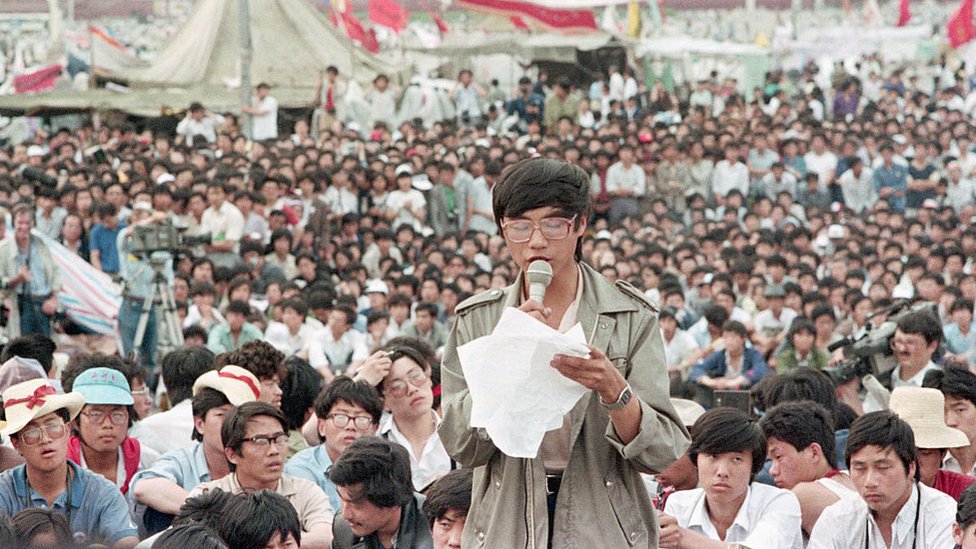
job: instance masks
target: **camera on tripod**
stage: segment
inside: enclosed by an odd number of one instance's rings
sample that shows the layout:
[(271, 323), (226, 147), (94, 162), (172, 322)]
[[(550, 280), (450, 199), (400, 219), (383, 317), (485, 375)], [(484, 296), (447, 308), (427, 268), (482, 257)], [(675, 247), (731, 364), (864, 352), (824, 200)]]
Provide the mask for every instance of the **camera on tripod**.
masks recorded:
[(140, 225), (135, 227), (131, 237), (130, 251), (134, 254), (141, 257), (149, 257), (158, 252), (168, 252), (174, 256), (181, 255), (190, 255), (190, 248), (201, 245), (208, 245), (212, 243), (212, 237), (210, 233), (189, 236), (184, 234), (186, 227), (178, 227), (168, 223), (156, 224)]
[[(832, 352), (839, 348), (843, 348), (845, 360), (833, 367), (823, 369), (838, 386), (848, 382), (855, 378), (862, 378), (868, 375), (878, 376), (895, 368), (898, 363), (891, 346), (891, 340), (894, 335), (899, 321), (906, 316), (919, 312), (925, 312), (938, 318), (937, 308), (928, 302), (911, 307), (908, 299), (902, 299), (868, 317), (865, 327), (855, 333), (828, 346), (828, 351)], [(870, 320), (885, 313), (889, 314), (885, 321), (876, 326)]]

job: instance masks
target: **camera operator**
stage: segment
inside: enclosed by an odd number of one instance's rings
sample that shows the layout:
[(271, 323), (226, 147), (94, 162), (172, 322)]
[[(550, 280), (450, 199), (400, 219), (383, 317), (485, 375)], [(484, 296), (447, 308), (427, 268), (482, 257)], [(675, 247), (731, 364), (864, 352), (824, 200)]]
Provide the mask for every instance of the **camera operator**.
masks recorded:
[[(116, 237), (120, 261), (120, 275), (124, 284), (124, 298), (119, 314), (119, 323), (124, 356), (133, 352), (138, 324), (145, 300), (152, 296), (152, 285), (155, 272), (149, 257), (140, 257), (130, 252), (132, 248), (132, 235), (136, 227), (164, 222), (167, 218), (166, 212), (155, 212), (149, 202), (138, 202), (134, 205), (129, 225)], [(158, 323), (156, 305), (152, 305), (139, 351), (140, 362), (150, 372), (154, 372), (156, 347), (158, 339)], [(174, 277), (171, 258), (167, 252), (156, 252), (166, 255), (164, 273), (167, 280), (171, 284)]]
[(13, 207), (12, 215), (15, 238), (7, 238), (0, 245), (0, 289), (9, 302), (11, 309), (7, 327), (7, 338), (12, 339), (22, 334), (36, 333), (51, 336), (51, 319), (57, 312), (57, 294), (61, 288), (60, 269), (54, 261), (46, 244), (40, 239), (32, 236), (31, 232), (34, 227), (34, 210), (28, 203), (20, 203)]
[[(890, 346), (897, 364), (892, 370), (877, 375), (878, 381), (889, 391), (899, 387), (921, 387), (925, 373), (942, 368), (932, 360), (943, 338), (942, 328), (938, 319), (927, 311), (915, 311), (902, 316), (897, 322), (894, 334), (890, 341)], [(838, 394), (842, 400), (860, 414), (883, 409), (886, 405), (870, 394), (862, 400), (856, 395), (861, 378), (857, 377), (838, 387)]]

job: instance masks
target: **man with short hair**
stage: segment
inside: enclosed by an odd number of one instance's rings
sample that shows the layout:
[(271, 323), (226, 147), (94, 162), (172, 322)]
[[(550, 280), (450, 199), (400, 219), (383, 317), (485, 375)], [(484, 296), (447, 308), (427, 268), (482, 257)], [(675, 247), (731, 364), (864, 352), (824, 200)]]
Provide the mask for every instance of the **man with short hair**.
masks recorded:
[[(906, 386), (921, 387), (927, 372), (941, 369), (932, 359), (943, 338), (942, 326), (938, 319), (926, 311), (917, 311), (909, 314), (898, 320), (896, 330), (891, 342), (891, 346), (898, 363), (893, 370), (878, 377), (879, 381), (890, 389)], [(884, 408), (870, 396), (864, 400), (864, 411), (874, 411)]]
[(960, 447), (950, 448), (942, 463), (942, 467), (948, 471), (965, 474), (971, 477), (976, 476), (976, 375), (962, 367), (949, 367), (943, 370), (935, 370), (926, 374), (922, 383), (923, 387), (939, 389), (944, 396), (944, 420), (948, 427), (961, 430), (967, 437), (969, 444)]
[(739, 321), (729, 320), (722, 326), (722, 338), (724, 342), (724, 350), (717, 351), (693, 367), (689, 376), (689, 382), (695, 383), (698, 387), (697, 400), (707, 407), (711, 405), (712, 392), (716, 390), (737, 390), (749, 388), (769, 373), (768, 366), (760, 353), (754, 349), (745, 347), (748, 336), (747, 328)]
[[(163, 514), (176, 515), (192, 490), (199, 484), (222, 478), (230, 472), (225, 455), (220, 433), (223, 420), (235, 407), (255, 400), (259, 397), (258, 380), (251, 373), (237, 366), (226, 366), (219, 370), (211, 370), (200, 376), (193, 385), (193, 396), (191, 401), (193, 416), (192, 446), (173, 450), (165, 454), (151, 466), (137, 473), (130, 482), (130, 492), (136, 501)], [(150, 527), (150, 533), (157, 529)]]
[(825, 509), (811, 532), (807, 549), (847, 549), (858, 547), (894, 549), (952, 547), (951, 529), (956, 503), (947, 495), (919, 483), (914, 437), (910, 426), (893, 412), (879, 411), (860, 416), (852, 425), (845, 453), (845, 457), (852, 480), (860, 497), (841, 500)]
[(248, 341), (264, 339), (264, 335), (258, 326), (246, 321), (250, 311), (250, 307), (245, 301), (235, 300), (230, 303), (225, 314), (226, 322), (213, 327), (208, 336), (207, 347), (216, 354), (238, 349)]
[(255, 95), (250, 105), (242, 105), (241, 111), (252, 116), (252, 133), (251, 138), (255, 141), (260, 141), (278, 139), (278, 103), (276, 99), (269, 95), (270, 87), (266, 82), (260, 82), (255, 88)]
[(238, 245), (242, 238), (245, 221), (243, 215), (237, 207), (226, 199), (228, 193), (234, 193), (234, 188), (219, 182), (213, 182), (207, 188), (207, 198), (209, 206), (203, 213), (198, 231), (211, 234), (211, 243), (205, 247), (209, 259), (217, 266), (236, 267), (241, 263), (238, 254)]
[(405, 326), (400, 334), (404, 336), (416, 337), (425, 341), (434, 349), (437, 350), (444, 346), (447, 340), (448, 332), (446, 328), (437, 319), (438, 314), (437, 305), (431, 302), (422, 302), (417, 304), (414, 313), (414, 320)]
[(341, 501), (335, 486), (325, 473), (335, 463), (350, 444), (362, 436), (375, 435), (384, 409), (379, 394), (373, 386), (364, 381), (354, 381), (344, 376), (339, 376), (331, 382), (316, 399), (314, 407), (320, 444), (298, 452), (286, 463), (285, 472), (295, 477), (304, 478), (314, 482), (327, 494), (334, 510), (341, 510)]
[(834, 467), (835, 439), (832, 414), (822, 406), (812, 401), (788, 401), (770, 408), (759, 422), (767, 439), (766, 455), (771, 462), (770, 473), (778, 487), (791, 490), (799, 501), (802, 518), (802, 529), (808, 536), (824, 508), (846, 497), (856, 497), (856, 492), (848, 474)]
[(472, 471), (468, 469), (457, 469), (447, 474), (432, 485), (428, 491), (426, 499), (422, 507), (424, 512), (428, 519), (433, 540), (433, 549), (461, 549), (461, 537), (471, 502), (472, 480)]
[(101, 476), (79, 466), (67, 459), (68, 441), (68, 423), (76, 418), (86, 401), (80, 393), (58, 394), (53, 386), (44, 380), (36, 379), (11, 386), (2, 393), (6, 422), (0, 433), (9, 436), (14, 447), (24, 458), (26, 463), (0, 474), (0, 510), (7, 516), (13, 516), (22, 510), (37, 507), (52, 508), (66, 515), (72, 533), (92, 542), (109, 544), (113, 549), (130, 549), (138, 543), (137, 531), (129, 516), (125, 500), (118, 487)]
[(171, 352), (164, 357), (161, 364), (161, 375), (166, 388), (170, 406), (169, 410), (151, 415), (135, 424), (130, 431), (130, 436), (139, 440), (140, 444), (149, 448), (161, 455), (176, 449), (193, 446), (192, 433), (194, 426), (191, 397), (194, 384), (201, 375), (214, 369), (214, 354), (204, 347), (184, 347)]
[(345, 305), (339, 305), (330, 313), (328, 325), (319, 331), (316, 335), (306, 342), (305, 350), (310, 364), (317, 369), (330, 381), (332, 377), (345, 373), (347, 369), (353, 368), (368, 358), (369, 353), (363, 334), (352, 329), (358, 317), (357, 313), (352, 307)]
[(328, 499), (319, 487), (310, 481), (283, 474), (287, 450), (288, 432), (286, 419), (279, 409), (265, 402), (247, 402), (228, 413), (221, 426), (221, 436), (230, 474), (217, 480), (200, 484), (190, 492), (190, 498), (215, 488), (234, 494), (238, 494), (262, 490), (271, 490), (283, 496), (290, 502), (297, 512), (301, 523), (303, 547), (315, 549), (326, 549), (332, 541), (333, 512)]
[(286, 299), (278, 303), (277, 308), (280, 312), (281, 322), (270, 322), (265, 331), (265, 340), (285, 355), (290, 356), (304, 349), (313, 340), (315, 329), (306, 322), (307, 308), (306, 303), (299, 299)]
[(54, 261), (46, 244), (41, 240), (31, 235), (35, 215), (29, 204), (20, 203), (13, 207), (12, 217), (14, 233), (12, 238), (7, 238), (0, 242), (0, 289), (10, 305), (8, 323), (5, 329), (7, 337), (12, 339), (22, 334), (36, 333), (51, 336), (51, 318), (57, 311), (57, 294), (61, 289), (60, 267)]
[(611, 224), (617, 223), (626, 216), (636, 216), (639, 212), (638, 204), (639, 200), (646, 193), (646, 175), (642, 167), (635, 162), (635, 151), (630, 145), (620, 147), (618, 161), (608, 167), (606, 178), (606, 189), (610, 202), (609, 219)]
[(373, 436), (364, 436), (353, 442), (327, 472), (329, 478), (336, 486), (343, 505), (334, 525), (333, 549), (379, 549), (396, 546), (416, 548), (430, 547), (432, 543), (430, 528), (421, 510), (425, 497), (414, 492), (410, 469), (410, 460), (406, 449), (395, 443)]

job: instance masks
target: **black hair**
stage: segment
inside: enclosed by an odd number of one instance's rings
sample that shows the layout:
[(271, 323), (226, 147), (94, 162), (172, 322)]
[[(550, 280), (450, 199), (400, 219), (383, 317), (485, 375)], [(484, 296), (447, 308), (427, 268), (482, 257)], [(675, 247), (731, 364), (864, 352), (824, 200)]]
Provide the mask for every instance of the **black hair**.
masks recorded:
[(277, 375), (280, 382), (287, 374), (284, 364), (285, 355), (270, 344), (262, 340), (252, 340), (242, 344), (239, 349), (218, 355), (214, 360), (215, 366), (219, 368), (228, 365), (236, 365), (246, 369), (260, 380), (270, 379)]
[(976, 522), (976, 485), (972, 484), (964, 489), (959, 498), (955, 520), (960, 529), (964, 530)]
[(192, 396), (192, 387), (197, 378), (208, 371), (215, 369), (213, 353), (205, 347), (184, 347), (172, 351), (163, 357), (161, 364), (161, 370), (163, 381), (166, 387), (170, 405), (174, 406)]
[(430, 488), (426, 495), (426, 499), (423, 505), (423, 510), (432, 529), (436, 521), (444, 517), (447, 512), (454, 511), (463, 516), (467, 516), (471, 503), (471, 498), (473, 478), (473, 471), (469, 469), (456, 469), (437, 480)]
[(836, 390), (832, 381), (825, 373), (810, 367), (797, 367), (784, 374), (777, 376), (776, 383), (771, 386), (765, 395), (764, 403), (768, 409), (785, 402), (798, 401), (811, 401), (821, 406), (834, 415), (837, 404)]
[(926, 311), (918, 311), (911, 313), (900, 319), (897, 323), (897, 329), (903, 333), (908, 334), (920, 334), (925, 338), (926, 344), (930, 344), (934, 342), (940, 342), (943, 338), (943, 333), (940, 321), (930, 313)]
[[(193, 396), (191, 401), (193, 417), (205, 420), (207, 413), (212, 409), (231, 404), (225, 394), (215, 389), (208, 387), (203, 387), (197, 394)], [(194, 427), (191, 436), (192, 441), (203, 441), (202, 434)]]
[(201, 524), (190, 523), (165, 530), (152, 544), (151, 549), (183, 549), (189, 547), (203, 549), (229, 549), (229, 547), (217, 532), (210, 528)]
[(17, 546), (28, 548), (32, 546), (34, 537), (41, 534), (54, 533), (57, 547), (72, 547), (74, 543), (71, 527), (65, 515), (60, 511), (50, 508), (28, 508), (17, 513), (12, 517), (11, 521), (17, 535)]
[(437, 305), (433, 303), (429, 302), (421, 302), (416, 305), (414, 312), (416, 313), (422, 311), (427, 312), (432, 317), (436, 320), (438, 315)]
[(748, 339), (748, 331), (744, 324), (738, 321), (734, 320), (727, 320), (722, 326), (722, 333), (729, 332), (735, 333), (744, 339)]
[(802, 451), (815, 442), (819, 445), (826, 461), (833, 467), (835, 460), (835, 439), (832, 414), (821, 405), (811, 401), (789, 401), (777, 405), (767, 411), (760, 421), (766, 439), (775, 438), (792, 445), (797, 451)]
[(228, 502), (223, 510), (218, 527), (219, 533), (232, 549), (261, 549), (277, 536), (286, 537), (290, 534), (300, 546), (301, 540), (301, 523), (295, 507), (283, 496), (269, 490), (261, 490), (253, 493), (237, 495)]
[[(500, 234), (502, 232), (501, 221), (503, 217), (517, 217), (532, 209), (544, 207), (554, 207), (569, 216), (576, 216), (576, 229), (590, 215), (591, 205), (590, 178), (582, 168), (566, 162), (539, 157), (522, 160), (506, 168), (493, 187), (493, 210)], [(582, 258), (581, 242), (582, 238), (577, 240), (575, 256), (578, 261)]]
[(971, 373), (967, 367), (950, 365), (942, 369), (935, 369), (928, 372), (924, 375), (922, 386), (928, 388), (934, 388), (940, 391), (945, 395), (967, 400), (976, 406), (976, 374)]
[(721, 306), (713, 304), (707, 306), (703, 314), (703, 316), (708, 324), (720, 327), (724, 325), (729, 318), (729, 313)]
[[(340, 401), (361, 407), (371, 416), (374, 424), (379, 422), (383, 411), (383, 406), (381, 398), (376, 388), (364, 381), (354, 381), (346, 376), (337, 376), (317, 397), (314, 404), (315, 413), (319, 420), (325, 420), (335, 405)], [(324, 442), (325, 438), (320, 435), (320, 441)]]
[(411, 477), (410, 457), (406, 449), (400, 445), (375, 436), (362, 436), (349, 445), (339, 458), (327, 471), (328, 478), (339, 487), (361, 486), (360, 492), (352, 497), (365, 499), (377, 507), (387, 508), (404, 506), (412, 499), (414, 490)]
[(727, 407), (718, 407), (710, 410), (701, 416), (690, 429), (692, 443), (688, 450), (688, 456), (693, 464), (697, 464), (697, 458), (700, 454), (715, 455), (731, 452), (746, 452), (752, 454), (752, 478), (763, 468), (766, 452), (766, 440), (761, 427), (744, 412), (738, 409)]
[(0, 364), (4, 363), (15, 356), (22, 358), (28, 358), (37, 360), (43, 368), (45, 372), (50, 372), (53, 361), (53, 356), (57, 347), (55, 342), (50, 337), (37, 333), (32, 333), (16, 337), (5, 346), (0, 357)]
[[(200, 324), (193, 324), (183, 330), (183, 335), (184, 341), (194, 338), (200, 338), (205, 343), (208, 337), (208, 332)], [(187, 308), (186, 304), (177, 303), (177, 309), (181, 309), (185, 310)], [(197, 347), (202, 347), (203, 345)]]
[[(856, 419), (851, 426), (845, 451), (845, 464), (850, 468), (852, 456), (862, 449), (867, 446), (875, 446), (885, 449), (889, 448), (893, 450), (904, 466), (906, 474), (911, 464), (917, 464), (917, 458), (914, 434), (909, 424), (890, 411), (884, 410), (865, 414)], [(916, 465), (915, 480), (921, 478), (919, 469)]]
[(217, 528), (224, 506), (235, 496), (229, 492), (224, 491), (219, 488), (211, 488), (196, 496), (187, 498), (180, 508), (179, 512), (174, 518), (172, 524), (175, 527), (187, 524), (198, 523), (213, 529)]
[[(241, 450), (246, 433), (247, 425), (254, 418), (260, 416), (267, 416), (279, 421), (283, 432), (288, 433), (287, 420), (281, 410), (268, 403), (259, 401), (252, 401), (243, 404), (233, 410), (225, 417), (221, 427), (221, 437), (224, 448), (230, 448), (236, 455), (241, 455)], [(229, 467), (232, 472), (236, 470), (236, 465), (228, 461)]]
[(305, 302), (297, 298), (292, 298), (284, 300), (278, 304), (278, 309), (283, 310), (287, 308), (291, 309), (297, 313), (300, 317), (304, 317), (307, 315), (308, 307)]
[(281, 381), (282, 398), (281, 403), (281, 409), (287, 419), (289, 430), (300, 429), (305, 422), (308, 410), (314, 406), (316, 398), (323, 386), (323, 379), (321, 374), (304, 359), (298, 356), (291, 356), (284, 362), (288, 373)]
[[(405, 357), (411, 360), (417, 364), (425, 374), (430, 375), (432, 372), (431, 363), (425, 355), (425, 354), (412, 345), (404, 345), (402, 342), (394, 344), (392, 341), (383, 346), (381, 350), (387, 351), (389, 359), (393, 362)], [(378, 391), (383, 392), (386, 377), (376, 386)], [(410, 338), (414, 340), (420, 338)]]

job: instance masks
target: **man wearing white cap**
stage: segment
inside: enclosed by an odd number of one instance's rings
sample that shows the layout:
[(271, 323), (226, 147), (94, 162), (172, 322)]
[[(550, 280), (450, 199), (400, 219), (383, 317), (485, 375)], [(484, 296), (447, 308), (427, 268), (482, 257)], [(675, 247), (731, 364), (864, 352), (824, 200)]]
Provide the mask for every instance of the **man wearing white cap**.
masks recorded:
[(68, 442), (68, 423), (78, 415), (85, 403), (84, 397), (78, 393), (58, 394), (53, 386), (45, 380), (38, 379), (17, 384), (3, 391), (2, 398), (7, 421), (0, 434), (9, 435), (15, 449), (25, 458), (26, 464), (0, 474), (0, 510), (10, 517), (27, 508), (50, 507), (65, 514), (74, 535), (92, 542), (105, 543), (116, 549), (130, 549), (138, 543), (136, 528), (130, 519), (124, 497), (113, 483), (69, 461), (66, 457)]
[[(130, 485), (131, 494), (137, 502), (165, 515), (176, 515), (189, 494), (198, 484), (222, 478), (230, 473), (224, 452), (220, 429), (224, 418), (231, 410), (244, 403), (257, 400), (260, 394), (260, 382), (253, 374), (237, 366), (230, 365), (201, 375), (193, 385), (193, 440), (197, 442), (192, 447), (176, 449), (165, 454), (149, 468), (138, 473), (132, 479)], [(159, 528), (149, 528), (151, 533)], [(147, 517), (154, 515), (147, 510)]]
[(943, 394), (936, 388), (898, 387), (892, 392), (889, 403), (890, 410), (910, 425), (915, 437), (915, 443), (921, 482), (952, 497), (958, 501), (964, 489), (976, 480), (970, 476), (942, 469), (942, 462), (949, 448), (957, 448), (970, 445), (965, 432), (946, 426), (943, 415), (945, 400)]

